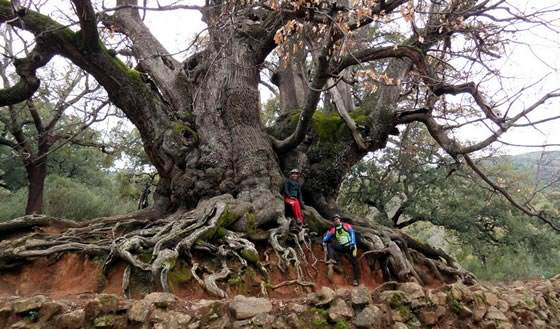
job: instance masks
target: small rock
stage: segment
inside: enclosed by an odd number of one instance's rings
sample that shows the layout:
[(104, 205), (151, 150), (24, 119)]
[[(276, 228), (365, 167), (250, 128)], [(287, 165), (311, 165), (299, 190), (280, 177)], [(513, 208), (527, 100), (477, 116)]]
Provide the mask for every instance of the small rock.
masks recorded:
[(508, 319), (502, 312), (495, 307), (494, 306), (490, 306), (484, 318), (488, 320), (492, 320), (507, 321)]
[(496, 305), (497, 308), (504, 313), (505, 313), (509, 310), (510, 306), (506, 301), (502, 300), (498, 300), (498, 303)]
[(538, 329), (542, 329), (547, 328), (547, 326), (546, 322), (542, 320), (537, 319), (533, 321), (533, 323), (534, 327)]
[(157, 307), (160, 308), (166, 308), (174, 306), (177, 300), (176, 299), (175, 295), (174, 295), (170, 293), (159, 292), (155, 292), (149, 294), (144, 297), (144, 301), (148, 303), (153, 304)]
[(168, 323), (171, 317), (170, 316), (165, 310), (160, 309), (155, 309), (151, 314), (150, 316), (150, 320), (153, 322), (164, 323)]
[(275, 318), (276, 317), (272, 315), (267, 313), (260, 313), (262, 314), (258, 314), (252, 319), (252, 323), (257, 326), (261, 326), (266, 328), (271, 326), (270, 325), (274, 322)]
[(104, 315), (94, 319), (94, 327), (97, 328), (112, 328), (115, 320), (113, 315)]
[(286, 321), (287, 320), (281, 317), (278, 317), (272, 325), (272, 328), (275, 329), (292, 329), (293, 327), (294, 326), (290, 326)]
[(369, 289), (365, 287), (356, 287), (351, 290), (351, 301), (354, 306), (362, 306), (371, 303), (371, 297), (369, 291)]
[(468, 302), (472, 300), (472, 293), (467, 286), (460, 282), (456, 283), (455, 283), (450, 286), (449, 295), (452, 299), (462, 302)]
[(8, 304), (0, 308), (0, 328), (4, 328), (6, 322), (12, 313), (12, 306)]
[(484, 294), (486, 302), (489, 306), (496, 306), (498, 302), (498, 300), (497, 296), (493, 293), (489, 292), (485, 292)]
[(249, 327), (251, 324), (251, 319), (248, 319), (244, 320), (238, 320), (233, 322), (232, 325), (234, 329), (238, 329), (246, 327)]
[(328, 310), (328, 315), (330, 320), (334, 322), (338, 321), (340, 319), (348, 319), (352, 317), (353, 315), (353, 311), (352, 309), (344, 300), (340, 299), (336, 299), (334, 303), (332, 304)]
[(437, 305), (436, 307), (429, 307), (423, 308), (418, 311), (418, 316), (423, 324), (430, 326), (434, 325), (438, 322), (439, 318), (439, 314), (436, 310)]
[(193, 302), (192, 306), (191, 307), (193, 311), (197, 311), (209, 308), (212, 308), (216, 303), (220, 303), (218, 301), (212, 300), (200, 299), (200, 300)]
[(192, 323), (187, 326), (187, 329), (199, 329), (200, 327), (200, 321), (196, 321)]
[(392, 329), (408, 329), (408, 327), (405, 323), (399, 322), (395, 322), (392, 327)]
[(96, 299), (97, 299), (100, 305), (100, 311), (103, 313), (107, 313), (116, 312), (119, 308), (119, 297), (113, 294), (101, 294), (99, 295), (98, 295)]
[(39, 325), (35, 323), (30, 323), (26, 320), (21, 320), (13, 324), (8, 328), (10, 329), (41, 329)]
[(83, 327), (85, 320), (85, 310), (79, 309), (72, 312), (63, 314), (58, 317), (56, 322), (57, 324), (57, 328), (64, 329), (78, 329)]
[(382, 320), (382, 312), (380, 308), (374, 305), (369, 305), (363, 309), (360, 313), (358, 313), (352, 322), (357, 328), (381, 328)]
[(403, 291), (393, 290), (388, 290), (390, 291), (386, 291), (382, 292), (379, 296), (379, 299), (383, 302), (389, 305), (393, 308), (396, 308), (402, 305), (405, 305), (410, 303), (410, 301), (407, 296)]
[(447, 295), (443, 292), (441, 291), (431, 292), (431, 290), (428, 294), (428, 299), (434, 304), (442, 306), (447, 304)]
[(506, 294), (504, 297), (504, 301), (508, 304), (510, 308), (513, 308), (522, 303), (521, 299), (518, 296), (510, 294)]
[(410, 308), (402, 305), (397, 308), (391, 310), (391, 316), (394, 322), (406, 322), (413, 317), (413, 314)]
[(58, 314), (62, 311), (63, 307), (63, 305), (59, 303), (55, 302), (47, 302), (42, 305), (39, 312), (41, 320), (43, 321), (49, 321), (53, 316)]
[(485, 321), (481, 323), (480, 326), (481, 329), (497, 329), (498, 327), (496, 322), (494, 321)]
[(317, 306), (326, 305), (333, 301), (334, 297), (335, 297), (335, 293), (331, 288), (324, 286), (318, 291), (311, 296), (310, 301), (313, 304)]
[(124, 329), (128, 328), (127, 324), (127, 320), (125, 316), (116, 315), (112, 314), (107, 314), (109, 315), (104, 315), (99, 317), (94, 320), (94, 328), (113, 329)]
[(339, 288), (335, 290), (335, 297), (341, 298), (344, 299), (348, 299), (350, 295), (350, 290), (346, 288)]
[(143, 300), (137, 300), (132, 303), (132, 305), (128, 311), (128, 317), (131, 321), (138, 322), (143, 322), (146, 320), (151, 309), (151, 304), (148, 303)]
[(192, 317), (189, 315), (188, 314), (174, 311), (170, 311), (169, 314), (170, 316), (181, 328), (184, 327), (191, 321)]
[(103, 314), (111, 313), (115, 313), (118, 309), (118, 298), (116, 295), (108, 294), (100, 294), (94, 299), (87, 302), (84, 308), (86, 320), (92, 320)]
[(16, 313), (22, 313), (30, 311), (39, 309), (48, 300), (46, 296), (41, 295), (37, 295), (32, 297), (19, 300), (13, 303), (13, 311)]
[(538, 310), (537, 314), (540, 318), (545, 320), (549, 320), (549, 314), (543, 310)]
[(219, 317), (217, 320), (213, 321), (205, 326), (205, 329), (224, 329), (232, 327), (228, 317), (226, 316), (221, 316), (223, 317)]
[(267, 299), (263, 298), (250, 297), (246, 297), (241, 295), (236, 295), (229, 306), (235, 319), (241, 320), (253, 317), (258, 314), (263, 313), (267, 313), (272, 310), (272, 306), (271, 302)]
[(287, 320), (288, 328), (295, 329), (302, 329), (306, 328), (306, 326), (304, 322), (295, 314), (292, 313), (287, 316)]
[(412, 300), (421, 298), (426, 296), (423, 288), (418, 283), (412, 282), (405, 282), (407, 283), (403, 283), (399, 284), (399, 290), (405, 292), (408, 297)]
[(300, 304), (291, 304), (289, 307), (291, 311), (292, 311), (296, 313), (301, 313), (305, 312), (306, 308), (306, 307)]
[(473, 320), (477, 322), (481, 321), (484, 317), (487, 311), (487, 307), (485, 304), (481, 303), (474, 303), (473, 310)]
[(498, 329), (513, 329), (513, 325), (511, 323), (507, 322), (499, 322), (497, 326)]

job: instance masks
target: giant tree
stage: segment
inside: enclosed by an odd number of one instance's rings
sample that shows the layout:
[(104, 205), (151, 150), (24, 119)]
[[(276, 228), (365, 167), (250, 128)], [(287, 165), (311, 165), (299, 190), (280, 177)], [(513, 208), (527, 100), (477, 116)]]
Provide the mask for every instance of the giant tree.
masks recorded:
[[(190, 250), (201, 250), (220, 256), (223, 268), (200, 281), (206, 288), (219, 295), (225, 294), (214, 283), (230, 273), (225, 257), (236, 255), (240, 262), (257, 262), (253, 240), (267, 239), (279, 258), (278, 268), (298, 267), (303, 256), (289, 242), (299, 246), (305, 239), (307, 228), (292, 235), (279, 192), (285, 172), (295, 166), (302, 168), (306, 178), (307, 221), (311, 229), (321, 230), (328, 224), (323, 218), (338, 210), (335, 202), (340, 184), (350, 168), (366, 154), (385, 147), (389, 135), (398, 133), (397, 126), (417, 122), (423, 123), (440, 146), (455, 159), (469, 161), (468, 154), (489, 145), (558, 92), (550, 92), (526, 108), (497, 113), (498, 102), (487, 98), (479, 82), (495, 71), (489, 62), (506, 51), (506, 39), (518, 31), (510, 27), (523, 22), (526, 28), (547, 24), (547, 16), (559, 8), (524, 13), (502, 1), (477, 0), (411, 1), (406, 0), (314, 1), (206, 1), (204, 5), (141, 6), (138, 1), (120, 0), (111, 9), (90, 1), (72, 0), (74, 22), (63, 23), (19, 5), (19, 1), (0, 1), (0, 23), (33, 33), (36, 45), (29, 55), (14, 62), (20, 82), (0, 91), (0, 106), (9, 106), (30, 98), (41, 84), (35, 72), (58, 54), (92, 75), (106, 89), (110, 101), (122, 110), (139, 131), (145, 151), (160, 177), (155, 197), (155, 210), (122, 218), (115, 241), (107, 238), (110, 228), (94, 223), (90, 230), (75, 230), (75, 234), (83, 234), (83, 243), (63, 240), (3, 251), (14, 260), (68, 250), (110, 254), (107, 263), (118, 257), (141, 269), (165, 274), (178, 256), (190, 256)], [(441, 273), (461, 275), (451, 258), (396, 231), (355, 218), (363, 247), (380, 257), (388, 256), (388, 268), (397, 280), (423, 280), (416, 265), (431, 269), (441, 279)], [(286, 61), (303, 46), (309, 54), (303, 76), (304, 98), (299, 109), (284, 114), (268, 132), (260, 121), (259, 74), (271, 53)], [(157, 40), (143, 20), (144, 12), (152, 10), (199, 10), (207, 27), (205, 36), (185, 60), (178, 60)], [(371, 87), (358, 112), (324, 115), (316, 111), (323, 92), (339, 81)], [(454, 129), (472, 121), (486, 123), (491, 134), (477, 143), (464, 144), (453, 136)], [(130, 49), (109, 49), (99, 36), (106, 31), (123, 35)], [(148, 247), (154, 255), (151, 265), (138, 258), (136, 252)], [(453, 126), (457, 106), (466, 107), (471, 111)], [(130, 68), (118, 58), (119, 53), (133, 56), (136, 67)], [(457, 105), (451, 96), (462, 95), (466, 102)], [(307, 284), (300, 269), (296, 283)]]

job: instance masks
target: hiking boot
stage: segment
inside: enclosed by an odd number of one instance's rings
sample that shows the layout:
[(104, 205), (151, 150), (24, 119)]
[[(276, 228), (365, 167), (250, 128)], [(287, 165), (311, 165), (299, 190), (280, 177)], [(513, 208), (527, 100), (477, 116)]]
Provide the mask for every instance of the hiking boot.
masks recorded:
[(353, 280), (352, 285), (354, 286), (358, 286), (359, 284), (358, 280)]

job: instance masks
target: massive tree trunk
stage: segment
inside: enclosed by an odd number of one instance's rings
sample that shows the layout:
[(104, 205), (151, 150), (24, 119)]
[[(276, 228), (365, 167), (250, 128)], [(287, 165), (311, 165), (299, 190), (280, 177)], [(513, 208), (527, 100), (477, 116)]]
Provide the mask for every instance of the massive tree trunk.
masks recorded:
[(46, 157), (36, 162), (26, 165), (26, 170), (29, 184), (28, 189), (27, 203), (26, 205), (25, 214), (39, 214), (43, 213), (43, 203), (44, 187), (45, 181), (47, 174), (47, 161)]
[(261, 124), (259, 115), (258, 64), (252, 51), (248, 40), (235, 36), (236, 32), (223, 33), (223, 35), (215, 36), (216, 40), (207, 52), (207, 56), (212, 61), (195, 91), (193, 112), (195, 126), (198, 133), (198, 142), (195, 148), (187, 154), (184, 171), (181, 175), (181, 183), (173, 182), (173, 192), (175, 197), (184, 200), (189, 207), (195, 206), (199, 199), (226, 193), (249, 195), (254, 191), (261, 190), (279, 191), (282, 179), (275, 153)]
[[(130, 217), (89, 222), (68, 231), (60, 238), (47, 237), (19, 249), (21, 240), (0, 253), (0, 262), (16, 263), (22, 259), (75, 250), (93, 254), (109, 253), (106, 265), (119, 258), (136, 268), (159, 275), (164, 286), (165, 276), (179, 256), (194, 262), (190, 251), (207, 252), (223, 260), (222, 270), (198, 281), (214, 294), (224, 296), (214, 282), (229, 275), (226, 257), (233, 257), (244, 265), (248, 262), (265, 272), (252, 241), (267, 240), (278, 260), (277, 267), (284, 271), (290, 266), (296, 269), (298, 284), (307, 285), (300, 261), (305, 258), (303, 246), (309, 247), (309, 228), (295, 228), (283, 213), (284, 208), (280, 192), (284, 172), (293, 167), (305, 169), (304, 195), (308, 203), (326, 217), (337, 211), (336, 199), (339, 186), (349, 169), (368, 152), (384, 147), (397, 122), (397, 113), (391, 105), (398, 100), (400, 88), (396, 86), (372, 96), (371, 109), (355, 115), (354, 119), (370, 126), (367, 148), (356, 142), (356, 135), (340, 117), (323, 126), (321, 115), (313, 116), (326, 81), (357, 59), (353, 55), (339, 61), (331, 60), (330, 53), (338, 35), (334, 32), (324, 39), (325, 47), (318, 55), (300, 115), (296, 120), (287, 113), (274, 129), (276, 138), (286, 138), (280, 141), (268, 135), (259, 118), (260, 103), (258, 90), (259, 70), (267, 55), (275, 48), (274, 35), (287, 18), (275, 11), (232, 8), (230, 2), (212, 2), (202, 10), (209, 34), (205, 49), (181, 63), (172, 58), (142, 22), (134, 1), (117, 1), (125, 7), (112, 16), (103, 18), (104, 23), (114, 31), (122, 32), (131, 40), (133, 53), (138, 60), (138, 69), (130, 69), (99, 44), (95, 13), (89, 1), (74, 0), (82, 31), (77, 33), (32, 11), (11, 24), (30, 30), (39, 40), (32, 56), (19, 62), (23, 88), (9, 91), (11, 99), (24, 98), (39, 84), (35, 72), (46, 54), (59, 53), (94, 76), (107, 91), (111, 101), (120, 108), (139, 130), (147, 154), (161, 177), (155, 194), (157, 215)], [(357, 220), (357, 228), (361, 235), (360, 245), (384, 260), (388, 272), (400, 281), (415, 280), (421, 282), (420, 268), (430, 263), (432, 275), (441, 277), (441, 272), (451, 273), (454, 278), (464, 277), (465, 272), (456, 269), (451, 259), (442, 252), (416, 242), (399, 232), (380, 227), (366, 220)], [(306, 211), (308, 227), (320, 235), (330, 224), (311, 207)], [(402, 57), (401, 49), (379, 48), (362, 56)], [(395, 0), (374, 6), (377, 13), (393, 10), (405, 0)], [(0, 22), (8, 20), (12, 10), (8, 3), (0, 1)], [(146, 248), (153, 254), (149, 264), (139, 256)], [(400, 75), (405, 75), (411, 66), (395, 64)], [(416, 260), (408, 251), (410, 247), (420, 254)], [(197, 278), (198, 264), (192, 263), (193, 276)], [(295, 11), (288, 14), (296, 16), (306, 14)]]

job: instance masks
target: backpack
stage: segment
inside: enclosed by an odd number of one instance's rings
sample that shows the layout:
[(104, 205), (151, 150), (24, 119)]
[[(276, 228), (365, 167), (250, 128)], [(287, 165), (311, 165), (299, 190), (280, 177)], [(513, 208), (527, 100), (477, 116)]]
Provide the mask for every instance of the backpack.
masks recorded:
[(350, 231), (351, 227), (350, 224), (344, 223), (343, 222), (341, 230), (336, 228), (337, 227), (333, 227), (334, 233), (334, 237), (338, 243), (338, 244), (343, 245), (349, 245), (351, 242), (351, 236)]

